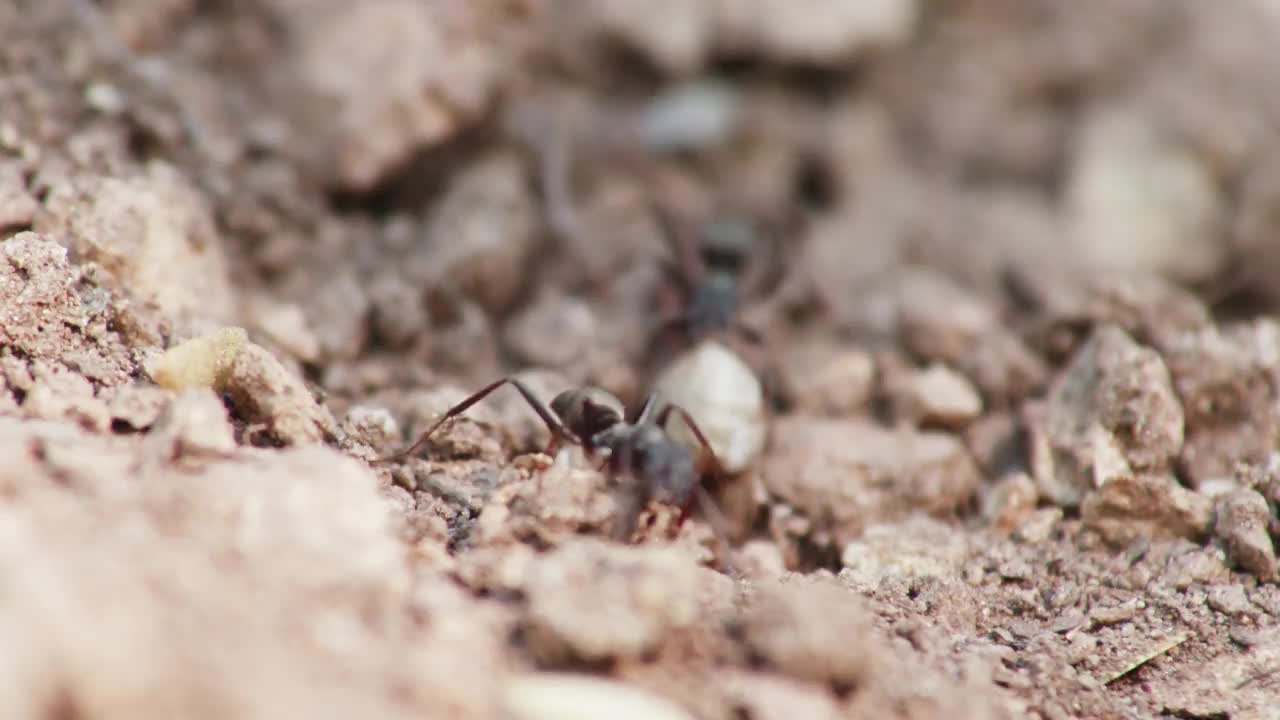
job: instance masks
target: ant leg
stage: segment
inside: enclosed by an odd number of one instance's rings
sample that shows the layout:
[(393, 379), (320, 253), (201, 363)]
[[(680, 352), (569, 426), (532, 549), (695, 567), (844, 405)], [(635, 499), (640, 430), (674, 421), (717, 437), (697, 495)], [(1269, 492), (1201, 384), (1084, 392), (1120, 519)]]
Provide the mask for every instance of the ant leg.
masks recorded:
[(761, 347), (766, 343), (763, 334), (758, 330), (739, 320), (736, 320), (731, 323), (731, 329), (754, 347)]
[(611, 457), (612, 464), (610, 480), (616, 485), (619, 477), (627, 481), (614, 489), (614, 498), (624, 498), (619, 504), (613, 531), (614, 540), (621, 542), (628, 542), (635, 531), (639, 517), (646, 504), (646, 500), (632, 474), (634, 464), (631, 443), (624, 443), (615, 449), (616, 457)]
[(659, 427), (665, 427), (671, 414), (678, 414), (693, 433), (700, 444), (703, 451), (704, 460), (710, 464), (711, 474), (721, 477), (728, 475), (714, 449), (710, 444), (705, 435), (691, 415), (682, 407), (672, 404), (668, 404), (657, 414), (656, 423)]
[[(701, 511), (707, 519), (720, 546), (725, 572), (732, 577), (739, 577), (731, 558), (732, 546), (729, 541), (729, 523), (710, 495), (699, 483), (693, 487), (694, 498), (698, 504)], [(682, 513), (679, 523), (681, 526), (688, 515), (687, 508), (682, 508)]]
[(685, 228), (686, 223), (682, 223), (666, 205), (655, 200), (651, 205), (661, 233), (671, 252), (675, 265), (673, 269), (669, 263), (666, 267), (677, 272), (685, 289), (695, 287), (701, 282), (707, 271), (705, 264), (697, 251), (695, 243)]
[(515, 387), (548, 427), (553, 436), (553, 441), (557, 438), (575, 441), (559, 421), (523, 382), (515, 378), (509, 377), (496, 381), (476, 392), (451, 408), (435, 422), (407, 449), (377, 461), (381, 463), (403, 460), (415, 452), (447, 421), (460, 415), (503, 385), (510, 384)]
[[(700, 510), (707, 519), (720, 547), (726, 573), (736, 578), (737, 574), (730, 558), (731, 544), (728, 539), (730, 535), (730, 524), (701, 482), (696, 482), (692, 488), (692, 500), (698, 504)], [(712, 474), (721, 478), (728, 474), (702, 431), (690, 414), (680, 406), (668, 405), (658, 414), (657, 422), (660, 427), (664, 427), (671, 414), (678, 414), (694, 434), (703, 449), (703, 456), (710, 465)], [(678, 526), (683, 524), (688, 515), (688, 501), (681, 508), (681, 515)]]
[(640, 425), (650, 421), (654, 414), (658, 409), (658, 393), (654, 391), (648, 394), (631, 424), (636, 425)]

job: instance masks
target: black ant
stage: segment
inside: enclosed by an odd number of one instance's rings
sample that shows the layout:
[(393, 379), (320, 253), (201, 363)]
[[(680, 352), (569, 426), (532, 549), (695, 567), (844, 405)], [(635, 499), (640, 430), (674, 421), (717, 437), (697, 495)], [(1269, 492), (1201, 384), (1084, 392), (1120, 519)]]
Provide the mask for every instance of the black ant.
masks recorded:
[[(615, 527), (615, 538), (624, 540), (633, 534), (642, 510), (653, 500), (677, 507), (681, 512), (678, 522), (684, 523), (692, 504), (697, 503), (726, 550), (726, 522), (700, 481), (704, 475), (721, 478), (726, 476), (721, 463), (703, 433), (689, 413), (677, 405), (667, 404), (661, 407), (656, 392), (647, 396), (635, 419), (628, 421), (624, 416), (625, 408), (619, 400), (604, 390), (592, 386), (561, 391), (550, 403), (550, 410), (521, 380), (506, 377), (490, 384), (453, 406), (406, 449), (378, 462), (400, 461), (412, 455), (446, 422), (460, 415), (503, 385), (509, 384), (519, 392), (550, 430), (552, 437), (545, 453), (551, 455), (564, 443), (581, 446), (601, 470), (606, 470), (612, 484), (625, 477), (633, 481), (622, 486), (629, 491), (621, 520)], [(664, 429), (672, 414), (679, 416), (689, 427), (701, 446), (702, 454), (698, 457), (686, 446), (672, 439)]]

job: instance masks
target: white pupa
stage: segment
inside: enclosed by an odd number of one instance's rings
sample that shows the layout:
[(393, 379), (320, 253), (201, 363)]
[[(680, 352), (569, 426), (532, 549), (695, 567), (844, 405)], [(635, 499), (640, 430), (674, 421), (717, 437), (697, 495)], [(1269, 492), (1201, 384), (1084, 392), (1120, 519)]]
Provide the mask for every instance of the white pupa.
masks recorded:
[[(767, 434), (767, 424), (764, 394), (760, 380), (743, 359), (722, 344), (713, 340), (705, 340), (678, 357), (659, 377), (654, 386), (662, 402), (681, 406), (694, 418), (726, 470), (732, 474), (748, 468), (764, 450)], [(668, 419), (666, 427), (672, 437), (698, 450), (699, 444), (685, 424), (674, 414)]]

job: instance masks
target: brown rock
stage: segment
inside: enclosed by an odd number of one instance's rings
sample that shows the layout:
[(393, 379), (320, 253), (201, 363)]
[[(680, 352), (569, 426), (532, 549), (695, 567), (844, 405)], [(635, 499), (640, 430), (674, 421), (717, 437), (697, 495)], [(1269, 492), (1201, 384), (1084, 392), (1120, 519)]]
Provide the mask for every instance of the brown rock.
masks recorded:
[[(835, 67), (877, 50), (899, 45), (908, 39), (918, 19), (920, 6), (913, 0), (878, 0), (874, 2), (842, 0), (796, 4), (750, 0), (724, 0), (714, 3), (663, 2), (657, 6), (633, 0), (608, 0), (548, 14), (547, 22), (568, 35), (560, 40), (561, 52), (570, 53), (581, 47), (595, 48), (615, 43), (634, 51), (666, 73), (683, 76), (699, 70), (717, 51), (738, 56), (766, 58), (777, 63)], [(578, 57), (578, 63), (586, 63), (588, 58)]]
[(1246, 595), (1243, 585), (1236, 583), (1228, 585), (1221, 585), (1210, 588), (1206, 599), (1209, 606), (1215, 610), (1222, 613), (1236, 616), (1249, 614), (1254, 608)]
[[(316, 350), (321, 357), (333, 360), (354, 358), (362, 351), (368, 339), (371, 302), (369, 289), (353, 269), (341, 267), (328, 273), (316, 282), (316, 286), (302, 307), (306, 326), (313, 328)], [(281, 344), (282, 348), (288, 349), (289, 345)]]
[(1268, 318), (1223, 329), (1211, 328), (1184, 334), (1170, 344), (1165, 354), (1175, 386), (1187, 413), (1187, 441), (1181, 459), (1182, 467), (1193, 483), (1231, 477), (1238, 462), (1260, 463), (1273, 451), (1280, 432), (1280, 413), (1277, 409), (1277, 398), (1280, 393), (1280, 325)]
[[(665, 0), (658, 5), (639, 4), (634, 0), (606, 0), (579, 7), (552, 5), (545, 22), (569, 41), (557, 43), (560, 52), (573, 56), (582, 53), (578, 48), (617, 44), (638, 52), (657, 67), (667, 72), (681, 74), (689, 73), (701, 66), (709, 52), (714, 30), (715, 13), (714, 5)], [(573, 57), (579, 64), (591, 62), (588, 57)]]
[(1166, 475), (1115, 476), (1085, 498), (1081, 506), (1081, 514), (1086, 526), (1098, 531), (1107, 542), (1119, 546), (1124, 546), (1142, 537), (1182, 537), (1195, 540), (1201, 539), (1208, 533), (1213, 522), (1213, 503), (1211, 499), (1179, 485), (1175, 479)]
[(363, 406), (354, 406), (348, 410), (342, 421), (341, 428), (344, 435), (351, 440), (381, 451), (391, 451), (399, 439), (399, 427), (394, 417), (386, 409)]
[(1274, 148), (1269, 148), (1267, 156), (1248, 163), (1243, 178), (1239, 202), (1231, 233), (1236, 256), (1240, 282), (1243, 289), (1259, 293), (1270, 301), (1273, 307), (1280, 303), (1280, 295), (1271, 279), (1280, 274), (1280, 249), (1273, 240), (1280, 231), (1280, 156)]
[(1165, 472), (1182, 448), (1184, 428), (1183, 411), (1172, 388), (1168, 370), (1157, 353), (1136, 343), (1115, 325), (1100, 327), (1053, 385), (1042, 421), (1030, 423), (1034, 434), (1043, 435), (1032, 440), (1040, 445), (1034, 474), (1044, 494), (1056, 503), (1069, 506), (1077, 504), (1086, 492), (1133, 471), (1151, 473)]
[(237, 410), (250, 422), (263, 423), (275, 438), (288, 445), (317, 443), (335, 435), (336, 423), (326, 408), (319, 405), (309, 391), (302, 379), (288, 372), (279, 361), (265, 349), (250, 342), (236, 355), (227, 377), (227, 389)]
[(1225, 546), (1233, 563), (1254, 574), (1264, 581), (1275, 580), (1277, 571), (1277, 563), (1275, 549), (1268, 533), (1270, 510), (1266, 499), (1253, 490), (1242, 489), (1227, 494), (1219, 498), (1217, 506), (1217, 516), (1214, 533)]
[(543, 455), (518, 456), (513, 463), (521, 466), (518, 477), (503, 483), (488, 497), (477, 520), (474, 535), (479, 543), (508, 543), (514, 540), (530, 541), (543, 546), (554, 546), (586, 533), (604, 534), (611, 531), (620, 504), (607, 485), (604, 475), (592, 469), (559, 462), (552, 463)]
[(921, 4), (913, 0), (823, 0), (798, 4), (757, 0), (722, 0), (718, 4), (716, 46), (726, 52), (759, 54), (776, 62), (822, 65), (839, 65), (867, 53), (905, 43), (911, 35), (921, 11)]
[(1230, 576), (1230, 571), (1225, 564), (1222, 551), (1215, 547), (1211, 546), (1207, 548), (1197, 548), (1175, 554), (1169, 558), (1161, 575), (1161, 583), (1178, 590), (1184, 590), (1196, 584), (1210, 585), (1226, 581)]
[[(243, 313), (252, 319), (254, 326), (272, 346), (278, 348), (299, 361), (315, 363), (321, 358), (321, 342), (309, 324), (306, 313), (298, 304), (283, 302), (277, 302), (261, 296), (252, 299)], [(419, 333), (426, 323), (422, 323), (416, 329)]]
[(1029, 544), (1038, 544), (1048, 540), (1063, 518), (1063, 509), (1056, 507), (1037, 510), (1029, 514), (1023, 522), (1018, 526), (1013, 535), (1014, 539)]

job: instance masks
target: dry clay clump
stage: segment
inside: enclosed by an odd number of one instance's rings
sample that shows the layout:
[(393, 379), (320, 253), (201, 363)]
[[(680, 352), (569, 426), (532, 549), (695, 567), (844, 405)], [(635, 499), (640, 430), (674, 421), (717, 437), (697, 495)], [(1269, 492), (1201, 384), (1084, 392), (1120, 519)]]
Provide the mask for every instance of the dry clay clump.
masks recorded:
[[(127, 381), (134, 367), (132, 356), (117, 334), (107, 329), (110, 318), (109, 308), (89, 302), (78, 293), (80, 273), (68, 260), (67, 250), (48, 236), (24, 232), (0, 242), (0, 346), (6, 355), (15, 354), (23, 358), (59, 364), (78, 372), (101, 386), (113, 386)], [(9, 377), (9, 384), (25, 391), (20, 380)]]
[(980, 472), (962, 442), (949, 434), (909, 429), (889, 430), (864, 421), (792, 416), (775, 421), (773, 450), (762, 463), (762, 479), (769, 492), (801, 513), (812, 527), (811, 541), (840, 547), (854, 539), (872, 522), (889, 522), (917, 511), (941, 515), (958, 510), (971, 499), (979, 486)]
[(168, 165), (153, 163), (141, 174), (127, 178), (81, 175), (53, 185), (43, 212), (37, 219), (36, 228), (65, 241), (79, 260), (95, 263), (111, 278), (113, 290), (139, 302), (155, 304), (182, 329), (202, 329), (211, 323), (226, 322), (232, 318), (234, 297), (219, 235), (206, 203), (181, 174)]
[[(415, 151), (444, 141), (479, 120), (518, 47), (498, 4), (456, 0), (426, 4), (412, 0), (392, 0), (374, 3), (321, 2), (300, 5), (284, 18), (298, 39), (291, 66), (305, 92), (326, 112), (304, 119), (304, 126), (320, 116), (327, 125), (314, 133), (333, 142), (316, 144), (332, 154), (325, 159), (337, 184), (353, 191), (368, 190), (404, 164)], [(382, 38), (378, 43), (366, 42), (369, 37)]]
[(1232, 478), (1238, 463), (1262, 463), (1280, 442), (1280, 325), (1270, 319), (1260, 319), (1253, 322), (1225, 328), (1209, 328), (1184, 334), (1169, 346), (1166, 357), (1187, 416), (1187, 438), (1181, 457), (1181, 468), (1193, 485)]
[(550, 664), (574, 659), (591, 662), (615, 658), (635, 659), (654, 651), (672, 635), (688, 630), (700, 617), (700, 587), (709, 571), (699, 567), (687, 553), (676, 547), (622, 547), (584, 538), (566, 544), (530, 564), (522, 588), (528, 599), (528, 614), (524, 635), (532, 654)]
[(852, 591), (829, 579), (793, 579), (767, 583), (755, 591), (740, 619), (740, 633), (744, 644), (751, 654), (767, 665), (795, 678), (847, 688), (863, 685), (875, 668), (878, 645), (874, 638), (868, 616)]
[[(243, 450), (234, 458), (176, 470), (131, 437), (92, 436), (69, 426), (0, 419), (0, 486), (13, 501), (0, 508), (0, 569), (21, 591), (0, 594), (0, 664), (10, 682), (0, 684), (0, 716), (43, 717), (63, 712), (106, 718), (282, 717), (300, 713), (314, 717), (491, 717), (504, 669), (500, 660), (502, 634), (482, 612), (467, 612), (429, 588), (449, 588), (447, 580), (432, 578), (411, 593), (408, 566), (389, 503), (379, 494), (376, 478), (363, 464), (323, 447), (265, 451)], [(457, 663), (458, 648), (466, 647), (467, 663)]]
[(277, 358), (265, 349), (248, 341), (245, 332), (239, 328), (224, 328), (173, 347), (151, 363), (147, 371), (160, 386), (176, 392), (193, 389), (206, 389), (228, 394), (237, 410), (249, 423), (262, 423), (276, 439), (288, 445), (316, 443), (335, 437), (338, 425), (327, 409), (316, 401), (301, 378), (289, 372)]
[(1183, 445), (1184, 421), (1182, 408), (1172, 386), (1168, 369), (1155, 351), (1137, 344), (1129, 335), (1116, 326), (1100, 326), (1053, 385), (1041, 417), (1032, 411), (1033, 463), (1036, 478), (1044, 495), (1060, 505), (1077, 506), (1087, 493), (1115, 479), (1136, 474), (1161, 475), (1169, 472)]

